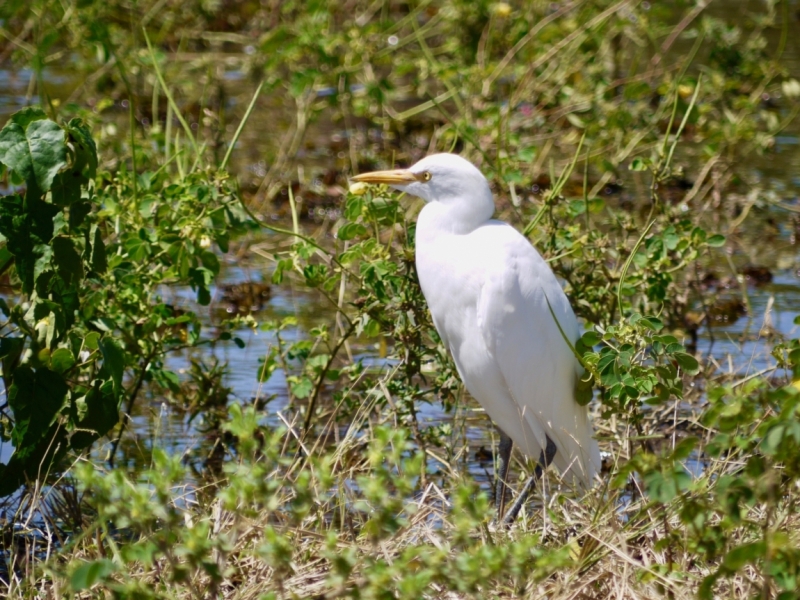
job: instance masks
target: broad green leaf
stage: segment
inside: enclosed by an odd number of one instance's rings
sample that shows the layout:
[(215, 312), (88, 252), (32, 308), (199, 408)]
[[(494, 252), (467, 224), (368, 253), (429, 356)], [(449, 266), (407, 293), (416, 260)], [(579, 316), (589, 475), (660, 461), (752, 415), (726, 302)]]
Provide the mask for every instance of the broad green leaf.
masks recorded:
[(74, 153), (72, 169), (80, 173), (89, 180), (95, 178), (98, 161), (96, 145), (87, 125), (80, 118), (74, 118), (69, 121), (66, 127), (73, 149)]
[(38, 191), (43, 193), (48, 191), (57, 173), (67, 165), (67, 148), (65, 144), (65, 132), (58, 124), (45, 118), (44, 113), (35, 109), (29, 109), (24, 115), (13, 117), (0, 132), (0, 162), (20, 174), (30, 186), (35, 186)]
[(211, 297), (210, 290), (204, 285), (198, 287), (197, 292), (197, 301), (199, 305), (204, 306), (208, 306), (211, 302)]
[(719, 577), (719, 572), (716, 572), (703, 579), (698, 589), (698, 600), (712, 600), (714, 597), (714, 587)]
[(783, 439), (787, 428), (783, 425), (779, 424), (772, 427), (760, 444), (763, 451), (769, 455), (774, 455), (778, 449)]
[(67, 385), (59, 374), (46, 368), (31, 369), (27, 366), (20, 366), (15, 369), (13, 382), (8, 393), (9, 403), (14, 415), (14, 429), (12, 433), (12, 440), (19, 458), (23, 458), (32, 451), (41, 438), (48, 430), (62, 408), (68, 392)]
[(582, 406), (585, 406), (589, 404), (593, 398), (593, 388), (594, 378), (587, 374), (585, 374), (581, 377), (577, 378), (575, 389), (575, 399), (578, 404)]
[(47, 120), (47, 115), (41, 108), (32, 106), (30, 107), (26, 107), (18, 111), (12, 115), (6, 125), (7, 126), (13, 123), (24, 129), (26, 129), (30, 123), (39, 120)]
[(99, 345), (98, 344), (101, 334), (95, 331), (91, 331), (85, 336), (84, 341), (84, 348), (88, 350), (94, 350), (98, 349)]
[(77, 425), (78, 430), (70, 437), (70, 445), (75, 449), (82, 449), (87, 447), (96, 440), (110, 431), (119, 421), (119, 397), (112, 393), (104, 393), (102, 386), (97, 382), (84, 399), (84, 413)]
[(87, 180), (78, 173), (70, 170), (60, 172), (56, 175), (52, 183), (51, 190), (53, 203), (59, 206), (69, 206), (80, 201), (81, 197), (82, 187), (86, 184)]
[(80, 255), (76, 250), (72, 240), (64, 237), (57, 237), (52, 241), (53, 253), (53, 257), (57, 266), (59, 274), (67, 285), (75, 285), (84, 277), (83, 264)]
[(101, 560), (93, 561), (84, 563), (75, 569), (70, 578), (70, 586), (73, 592), (89, 589), (95, 584), (106, 579), (111, 574), (116, 570), (114, 563), (106, 558)]
[(697, 374), (699, 371), (699, 363), (696, 358), (689, 354), (684, 352), (674, 352), (672, 355), (686, 374), (693, 375)]
[(206, 250), (201, 253), (200, 258), (203, 266), (215, 276), (219, 274), (220, 268), (220, 264), (218, 259), (216, 255), (212, 252)]
[(0, 356), (4, 382), (8, 388), (10, 384), (9, 375), (13, 372), (17, 365), (25, 345), (25, 337), (17, 337), (7, 336), (0, 338)]
[(759, 541), (743, 544), (730, 550), (726, 555), (723, 561), (723, 567), (731, 572), (737, 571), (746, 565), (754, 562), (762, 558), (766, 552), (767, 548), (764, 541)]
[(581, 336), (580, 340), (587, 349), (590, 349), (599, 343), (602, 339), (600, 335), (594, 331), (587, 331)]
[(69, 227), (73, 230), (80, 228), (83, 224), (86, 216), (92, 211), (92, 205), (88, 202), (76, 202), (69, 206)]
[(50, 365), (55, 372), (62, 374), (73, 367), (76, 363), (75, 357), (73, 356), (72, 351), (67, 348), (58, 348), (50, 355)]
[[(36, 264), (50, 250), (49, 243), (53, 235), (53, 219), (60, 209), (48, 203), (29, 197), (25, 199), (15, 195), (0, 198), (0, 233), (7, 238), (6, 249), (14, 255), (17, 273), (22, 281), (22, 292), (28, 294), (32, 292), (35, 279), (38, 275)], [(49, 259), (45, 259), (43, 268), (48, 268)]]
[(677, 443), (672, 453), (673, 460), (681, 461), (689, 457), (699, 441), (695, 436), (687, 436)]
[(292, 392), (296, 398), (301, 399), (309, 397), (313, 389), (313, 383), (308, 377), (302, 377), (290, 385)]
[(685, 352), (683, 345), (677, 342), (673, 342), (666, 345), (665, 352), (669, 354), (673, 354), (679, 352)]
[(112, 379), (114, 386), (114, 390), (117, 395), (122, 394), (122, 380), (125, 366), (124, 361), (124, 354), (122, 350), (114, 339), (106, 336), (99, 341), (99, 347), (102, 354), (105, 367)]

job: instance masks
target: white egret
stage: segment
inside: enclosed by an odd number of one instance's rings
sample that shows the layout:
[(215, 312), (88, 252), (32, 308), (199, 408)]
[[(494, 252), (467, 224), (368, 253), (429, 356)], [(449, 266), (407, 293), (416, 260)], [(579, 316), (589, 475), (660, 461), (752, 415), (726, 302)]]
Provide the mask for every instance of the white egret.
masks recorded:
[(528, 457), (538, 457), (539, 465), (506, 515), (506, 522), (512, 521), (544, 469), (553, 462), (567, 479), (588, 487), (600, 469), (600, 456), (586, 408), (576, 401), (575, 394), (583, 369), (563, 337), (574, 343), (580, 335), (577, 319), (554, 273), (530, 242), (510, 225), (492, 218), (496, 206), (487, 180), (472, 163), (454, 154), (433, 154), (407, 169), (371, 172), (353, 177), (358, 182), (387, 185), (426, 200), (416, 226), (416, 264), (420, 285), (440, 337), (452, 355), (463, 382), (501, 431), (495, 495), (499, 518), (503, 515), (509, 462), (513, 443)]

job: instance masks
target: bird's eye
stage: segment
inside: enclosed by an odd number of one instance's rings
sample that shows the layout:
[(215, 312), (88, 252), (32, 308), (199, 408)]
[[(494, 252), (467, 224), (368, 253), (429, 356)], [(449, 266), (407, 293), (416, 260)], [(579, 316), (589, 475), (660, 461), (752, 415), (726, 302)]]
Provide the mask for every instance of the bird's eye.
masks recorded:
[(431, 173), (427, 171), (424, 171), (417, 176), (418, 181), (426, 182), (430, 181), (432, 177)]

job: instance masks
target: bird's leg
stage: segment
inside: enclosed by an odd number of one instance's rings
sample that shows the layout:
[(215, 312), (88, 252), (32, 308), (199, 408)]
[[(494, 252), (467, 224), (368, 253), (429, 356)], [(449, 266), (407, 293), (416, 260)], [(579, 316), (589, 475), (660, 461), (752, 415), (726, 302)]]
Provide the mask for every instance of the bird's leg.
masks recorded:
[(514, 503), (509, 509), (502, 522), (508, 526), (514, 521), (536, 484), (542, 476), (545, 469), (550, 465), (556, 454), (557, 448), (554, 442), (548, 436), (546, 437), (547, 443), (546, 447), (540, 454), (539, 461), (532, 475), (526, 483)]
[(500, 438), (498, 450), (497, 465), (495, 475), (495, 503), (498, 521), (502, 517), (505, 507), (506, 498), (510, 496), (509, 487), (507, 484), (507, 477), (509, 469), (513, 443), (512, 439), (499, 429), (500, 434)]

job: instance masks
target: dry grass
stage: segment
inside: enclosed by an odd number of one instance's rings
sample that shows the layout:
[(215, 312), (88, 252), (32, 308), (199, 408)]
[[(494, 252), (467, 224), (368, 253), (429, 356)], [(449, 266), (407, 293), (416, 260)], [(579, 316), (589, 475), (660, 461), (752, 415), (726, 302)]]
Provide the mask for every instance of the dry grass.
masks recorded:
[[(137, 482), (123, 478), (124, 485), (89, 480), (78, 468), (78, 478), (95, 488), (93, 495), (81, 495), (73, 486), (59, 485), (45, 493), (38, 503), (22, 502), (15, 521), (18, 526), (6, 554), (16, 574), (7, 584), (7, 597), (59, 597), (74, 586), (74, 570), (87, 561), (110, 559), (119, 565), (115, 572), (80, 595), (89, 598), (115, 589), (122, 596), (138, 590), (151, 597), (298, 598), (374, 597), (477, 598), (695, 598), (701, 581), (716, 570), (720, 562), (705, 563), (690, 544), (691, 534), (679, 515), (681, 500), (664, 504), (647, 500), (640, 477), (631, 477), (627, 485), (613, 488), (611, 472), (590, 493), (580, 497), (561, 487), (557, 473), (551, 471), (544, 486), (511, 530), (495, 529), (484, 493), (476, 487), (458, 456), (448, 468), (428, 474), (423, 488), (413, 466), (414, 444), (368, 425), (365, 431), (371, 445), (366, 447), (361, 436), (345, 435), (336, 445), (304, 444), (310, 454), (299, 460), (292, 452), (291, 429), (273, 439), (250, 457), (239, 461), (240, 471), (203, 488), (158, 478), (170, 468), (157, 464)], [(689, 431), (705, 437), (694, 415), (663, 409), (647, 417), (648, 431), (660, 431), (666, 447)], [(601, 421), (598, 427), (612, 472), (642, 449), (629, 443), (630, 431)], [(720, 596), (742, 599), (773, 588), (755, 567), (747, 565), (715, 589)], [(723, 460), (704, 459), (701, 480), (708, 484), (738, 469), (743, 459), (732, 454)], [(777, 528), (787, 533), (800, 527), (792, 508), (794, 487), (776, 507), (785, 511)], [(145, 541), (157, 548), (148, 560), (126, 550)], [(761, 522), (770, 508), (756, 503), (747, 514), (748, 521)], [(753, 529), (743, 526), (730, 543), (752, 542)], [(150, 498), (152, 514), (135, 514), (147, 509), (134, 489)], [(110, 514), (102, 503), (114, 496), (120, 504)], [(366, 489), (370, 478), (386, 488), (377, 494)], [(62, 530), (67, 522), (84, 529), (71, 535)], [(418, 595), (410, 581), (421, 577), (425, 582)], [(108, 519), (115, 517), (126, 525), (114, 531)], [(249, 474), (268, 484), (259, 490)], [(86, 508), (95, 505), (100, 512), (99, 518)], [(703, 496), (699, 485), (687, 493)], [(386, 447), (375, 446), (375, 439), (383, 439)]]

